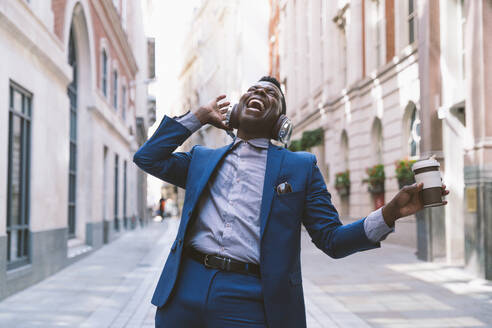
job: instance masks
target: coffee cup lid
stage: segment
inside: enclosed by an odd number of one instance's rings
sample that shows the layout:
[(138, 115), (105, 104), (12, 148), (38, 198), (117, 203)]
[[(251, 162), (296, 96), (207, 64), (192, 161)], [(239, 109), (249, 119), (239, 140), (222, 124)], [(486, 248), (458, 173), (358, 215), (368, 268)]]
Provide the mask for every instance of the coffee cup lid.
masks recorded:
[(440, 163), (434, 159), (430, 158), (432, 159), (421, 160), (416, 162), (412, 165), (412, 169), (413, 171), (417, 170), (421, 168), (428, 167), (440, 167)]

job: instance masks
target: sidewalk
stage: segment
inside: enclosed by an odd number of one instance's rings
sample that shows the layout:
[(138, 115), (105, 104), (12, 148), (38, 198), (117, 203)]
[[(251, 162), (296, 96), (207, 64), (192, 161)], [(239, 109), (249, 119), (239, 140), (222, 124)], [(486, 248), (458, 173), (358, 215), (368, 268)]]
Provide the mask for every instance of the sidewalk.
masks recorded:
[(422, 262), (416, 259), (413, 249), (383, 242), (381, 248), (355, 254), (345, 258), (336, 260), (330, 258), (314, 247), (307, 232), (303, 230), (302, 249), (302, 263), (308, 323), (308, 327), (393, 327), (397, 328), (424, 327), (428, 328), (473, 327), (492, 327), (492, 283), (474, 278), (459, 268), (442, 264)]
[[(394, 327), (398, 328), (415, 327), (492, 327), (492, 284), (472, 278), (458, 268), (417, 261), (412, 249), (385, 243), (382, 248), (353, 255), (344, 259), (333, 260), (314, 247), (307, 233), (303, 231), (302, 263), (308, 328), (331, 327)], [(154, 223), (148, 228), (128, 232), (115, 241), (40, 283), (7, 299), (0, 303), (0, 327), (154, 327), (155, 307), (150, 304), (151, 296), (179, 224), (177, 219), (169, 219), (162, 223)]]
[(99, 327), (154, 327), (155, 307), (149, 302), (171, 245), (177, 231), (179, 219), (166, 219), (164, 223), (152, 223), (148, 228), (140, 229), (126, 233), (117, 240), (41, 282), (0, 302), (0, 327)]

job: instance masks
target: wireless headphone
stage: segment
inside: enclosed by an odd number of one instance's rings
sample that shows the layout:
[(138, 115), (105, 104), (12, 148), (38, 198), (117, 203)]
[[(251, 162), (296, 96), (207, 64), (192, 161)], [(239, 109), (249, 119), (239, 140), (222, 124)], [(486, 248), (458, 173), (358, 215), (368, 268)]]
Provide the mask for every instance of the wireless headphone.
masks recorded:
[[(289, 143), (292, 133), (293, 125), (290, 119), (285, 115), (281, 114), (274, 125), (271, 136), (271, 138), (280, 142), (285, 145)], [(239, 126), (239, 111), (237, 108), (237, 103), (235, 105), (229, 108), (226, 114), (225, 124), (232, 128), (237, 129)]]

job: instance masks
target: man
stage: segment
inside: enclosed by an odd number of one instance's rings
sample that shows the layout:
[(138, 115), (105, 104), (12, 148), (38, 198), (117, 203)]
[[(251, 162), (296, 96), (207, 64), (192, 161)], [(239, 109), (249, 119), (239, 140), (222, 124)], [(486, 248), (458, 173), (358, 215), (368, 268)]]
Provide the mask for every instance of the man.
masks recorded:
[(306, 326), (301, 274), (300, 253), (301, 223), (305, 226), (316, 246), (333, 258), (340, 258), (356, 252), (380, 247), (379, 243), (392, 230), (397, 219), (414, 213), (422, 208), (419, 192), (423, 186), (404, 187), (385, 207), (354, 223), (342, 225), (317, 165), (315, 156), (305, 152), (292, 152), (270, 143), (273, 127), (280, 115), (286, 111), (285, 99), (277, 80), (270, 77), (263, 77), (243, 94), (238, 104), (238, 135), (231, 144), (216, 150), (196, 145), (188, 152), (174, 152), (192, 133), (207, 123), (225, 130), (231, 129), (223, 123), (229, 103), (223, 95), (175, 120), (165, 116), (155, 133), (135, 154), (134, 162), (145, 171), (161, 179), (186, 189), (183, 212), (179, 229), (151, 302), (158, 307), (156, 313), (156, 327), (260, 327), (281, 328)]
[(165, 204), (166, 202), (162, 195), (159, 201), (159, 214), (161, 217), (162, 221), (164, 220), (165, 210)]

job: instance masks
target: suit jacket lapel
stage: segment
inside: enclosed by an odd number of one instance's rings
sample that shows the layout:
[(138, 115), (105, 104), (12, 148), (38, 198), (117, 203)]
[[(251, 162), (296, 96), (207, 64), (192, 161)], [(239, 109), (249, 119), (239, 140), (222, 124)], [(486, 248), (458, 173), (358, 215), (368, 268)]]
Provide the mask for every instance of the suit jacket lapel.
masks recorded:
[(202, 174), (199, 180), (193, 193), (194, 198), (192, 203), (194, 208), (198, 199), (209, 179), (212, 173), (220, 161), (230, 149), (234, 144), (235, 138), (232, 143), (226, 146), (217, 149), (213, 151), (210, 157), (202, 159), (207, 165)]
[(262, 200), (261, 204), (260, 215), (261, 228), (260, 229), (260, 241), (262, 237), (268, 220), (272, 202), (273, 197), (275, 190), (275, 184), (279, 175), (284, 154), (281, 148), (273, 145), (270, 142), (267, 156), (267, 160), (264, 183)]

